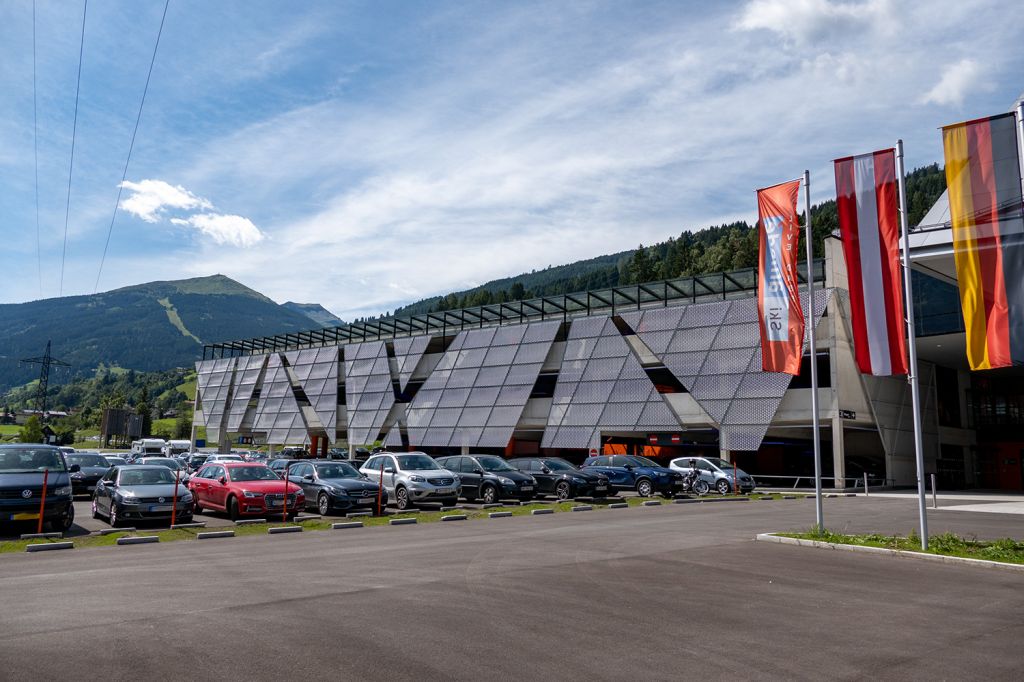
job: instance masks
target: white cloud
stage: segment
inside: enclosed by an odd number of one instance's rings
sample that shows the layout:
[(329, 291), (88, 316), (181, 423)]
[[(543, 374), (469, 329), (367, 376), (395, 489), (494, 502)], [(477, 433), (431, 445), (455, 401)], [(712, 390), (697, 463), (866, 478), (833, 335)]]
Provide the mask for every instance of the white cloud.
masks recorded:
[(212, 208), (212, 204), (207, 200), (197, 196), (181, 186), (175, 186), (161, 180), (145, 179), (138, 183), (126, 181), (120, 185), (132, 194), (121, 201), (120, 208), (146, 222), (157, 223), (168, 209), (191, 210)]
[(927, 93), (922, 97), (922, 103), (933, 103), (939, 105), (961, 105), (966, 95), (971, 91), (991, 89), (991, 84), (982, 78), (982, 71), (978, 63), (974, 59), (966, 58), (953, 64), (947, 65), (942, 74), (938, 83)]
[(172, 218), (170, 222), (176, 225), (193, 227), (209, 237), (218, 245), (230, 245), (244, 248), (253, 246), (264, 240), (265, 236), (250, 220), (242, 216), (226, 214), (206, 213), (191, 216), (186, 219)]
[(767, 30), (784, 36), (788, 39), (799, 43), (812, 42), (838, 35), (846, 36), (865, 29), (889, 27), (892, 17), (890, 0), (868, 0), (860, 2), (832, 2), (828, 0), (752, 0), (745, 6), (734, 27), (741, 30)]

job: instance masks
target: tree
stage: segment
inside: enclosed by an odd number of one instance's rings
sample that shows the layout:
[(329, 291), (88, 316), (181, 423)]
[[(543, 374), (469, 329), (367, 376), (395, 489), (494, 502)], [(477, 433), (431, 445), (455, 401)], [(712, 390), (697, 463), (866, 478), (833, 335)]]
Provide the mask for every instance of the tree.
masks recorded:
[(44, 437), (40, 418), (34, 414), (28, 418), (19, 432), (19, 441), (22, 443), (42, 443)]
[(178, 412), (175, 424), (174, 438), (180, 439), (191, 438), (191, 432), (192, 422), (191, 415), (183, 402), (178, 408)]
[(146, 437), (150, 435), (152, 430), (152, 410), (149, 401), (149, 395), (147, 390), (144, 386), (140, 391), (136, 404), (136, 413), (141, 417), (142, 423), (142, 436)]

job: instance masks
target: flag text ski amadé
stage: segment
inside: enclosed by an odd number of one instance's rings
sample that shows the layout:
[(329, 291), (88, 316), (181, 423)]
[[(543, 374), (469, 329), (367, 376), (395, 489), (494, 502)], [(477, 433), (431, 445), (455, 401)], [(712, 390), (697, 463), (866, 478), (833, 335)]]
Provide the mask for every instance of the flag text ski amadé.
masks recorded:
[(759, 264), (758, 309), (760, 327), (763, 371), (799, 374), (804, 336), (804, 318), (799, 296), (797, 274), (797, 252), (799, 240), (799, 226), (797, 216), (797, 200), (799, 189), (799, 179), (757, 191), (760, 241)]

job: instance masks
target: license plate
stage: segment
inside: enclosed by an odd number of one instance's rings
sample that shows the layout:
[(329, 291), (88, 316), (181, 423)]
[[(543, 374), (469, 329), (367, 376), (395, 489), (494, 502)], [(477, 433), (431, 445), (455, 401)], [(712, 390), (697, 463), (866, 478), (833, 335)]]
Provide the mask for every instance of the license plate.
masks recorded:
[(283, 503), (282, 501), (276, 500), (271, 500), (268, 502), (268, 506), (273, 507), (281, 507)]
[(521, 487), (521, 490), (526, 491), (531, 491), (533, 490), (533, 486), (529, 485), (525, 485)]
[(597, 485), (596, 487), (595, 485), (595, 490), (607, 490), (607, 486), (605, 485)]
[(448, 494), (453, 492), (453, 488), (438, 488), (436, 492), (440, 494)]
[(11, 515), (11, 520), (15, 521), (30, 520), (39, 520), (39, 513), (17, 513)]
[(153, 505), (149, 507), (149, 512), (168, 512), (172, 510), (172, 505)]
[(359, 500), (359, 504), (363, 504), (365, 505), (372, 504), (376, 503), (376, 499), (370, 498), (368, 499), (364, 499), (360, 501)]

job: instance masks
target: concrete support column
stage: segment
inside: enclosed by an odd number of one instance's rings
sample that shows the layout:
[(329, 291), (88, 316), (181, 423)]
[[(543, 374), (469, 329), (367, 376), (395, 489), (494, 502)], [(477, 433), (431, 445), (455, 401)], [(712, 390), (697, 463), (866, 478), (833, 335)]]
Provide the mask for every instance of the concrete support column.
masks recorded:
[(352, 444), (349, 444), (348, 450), (348, 454), (349, 460), (354, 460), (355, 458), (356, 450), (356, 446)]
[(268, 443), (268, 461), (274, 459), (275, 451), (275, 447), (273, 443)]
[(831, 435), (834, 477), (837, 479), (834, 484), (835, 489), (844, 487), (845, 483), (842, 479), (846, 477), (843, 419), (837, 415), (831, 417)]
[(732, 452), (726, 449), (720, 448), (719, 453), (720, 458), (731, 463), (734, 461), (732, 456)]
[[(191, 428), (190, 440), (191, 442), (190, 450), (194, 452), (196, 449), (196, 444), (198, 432), (198, 427), (194, 422)], [(105, 446), (108, 443), (104, 443)]]
[(310, 452), (311, 456), (316, 457), (318, 453), (319, 447), (319, 437), (315, 435), (310, 435)]
[(463, 455), (469, 455), (470, 453), (470, 447), (467, 445), (462, 445), (460, 448), (460, 454)]

